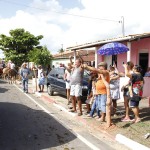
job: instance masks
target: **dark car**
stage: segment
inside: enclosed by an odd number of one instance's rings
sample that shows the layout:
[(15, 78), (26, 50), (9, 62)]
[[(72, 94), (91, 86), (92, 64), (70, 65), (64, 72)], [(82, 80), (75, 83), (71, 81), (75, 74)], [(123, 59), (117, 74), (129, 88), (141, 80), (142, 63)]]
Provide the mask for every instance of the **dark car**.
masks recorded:
[[(53, 92), (58, 92), (58, 94), (66, 96), (66, 84), (63, 78), (64, 77), (65, 69), (60, 67), (61, 68), (55, 68), (50, 71), (47, 77), (47, 88), (48, 94), (52, 96), (55, 93)], [(84, 74), (82, 88), (82, 98), (81, 96), (82, 103), (84, 103), (86, 99), (88, 91), (88, 80), (89, 76), (87, 72), (85, 70)]]

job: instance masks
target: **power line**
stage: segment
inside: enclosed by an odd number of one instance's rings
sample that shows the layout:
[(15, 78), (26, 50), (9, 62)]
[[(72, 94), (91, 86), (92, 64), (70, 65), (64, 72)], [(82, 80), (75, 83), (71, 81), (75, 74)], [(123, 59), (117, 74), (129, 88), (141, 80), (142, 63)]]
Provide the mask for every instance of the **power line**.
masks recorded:
[[(120, 21), (119, 21), (108, 19), (99, 18), (95, 17), (85, 16), (73, 14), (67, 13), (65, 12), (53, 11), (51, 9), (50, 12), (61, 14), (64, 15), (68, 15), (78, 17), (90, 19), (101, 20), (105, 21), (116, 22), (120, 23)], [(0, 0), (1, 1), (8, 3), (10, 3), (16, 5), (22, 6), (30, 8), (37, 9), (42, 11), (50, 11), (48, 10), (44, 9), (30, 6), (28, 5), (15, 2), (4, 0)]]

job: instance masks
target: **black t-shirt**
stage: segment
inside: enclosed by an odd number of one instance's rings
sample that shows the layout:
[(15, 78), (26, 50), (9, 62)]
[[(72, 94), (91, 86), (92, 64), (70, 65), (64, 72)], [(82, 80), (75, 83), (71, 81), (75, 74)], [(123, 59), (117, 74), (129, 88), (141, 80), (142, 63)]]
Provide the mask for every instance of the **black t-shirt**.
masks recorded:
[(132, 74), (132, 78), (131, 81), (133, 85), (134, 83), (140, 81), (144, 81), (143, 76), (139, 73), (134, 73)]

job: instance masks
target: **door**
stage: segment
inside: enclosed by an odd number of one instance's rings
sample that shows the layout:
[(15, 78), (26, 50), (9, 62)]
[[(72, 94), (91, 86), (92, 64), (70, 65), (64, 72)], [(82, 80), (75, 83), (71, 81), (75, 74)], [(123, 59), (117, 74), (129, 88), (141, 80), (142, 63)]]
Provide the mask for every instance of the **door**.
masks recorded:
[(149, 53), (139, 53), (139, 64), (142, 68), (142, 75), (144, 76), (145, 73), (148, 67), (148, 61)]

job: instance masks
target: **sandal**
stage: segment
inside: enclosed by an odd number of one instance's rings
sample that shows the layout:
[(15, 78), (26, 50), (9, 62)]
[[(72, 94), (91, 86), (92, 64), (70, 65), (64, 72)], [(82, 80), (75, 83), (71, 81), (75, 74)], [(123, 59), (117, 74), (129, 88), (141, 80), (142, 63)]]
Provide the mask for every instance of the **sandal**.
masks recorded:
[(72, 109), (70, 110), (69, 111), (69, 112), (73, 112), (76, 113), (77, 111)]
[(97, 121), (101, 122), (105, 122), (105, 120), (101, 118), (98, 118)]
[(126, 122), (133, 121), (129, 118), (125, 118), (121, 119), (122, 122)]
[(78, 116), (81, 116), (82, 115), (81, 111), (79, 114), (78, 112)]
[(139, 118), (137, 119), (133, 119), (132, 122), (135, 123), (141, 122), (141, 119)]

